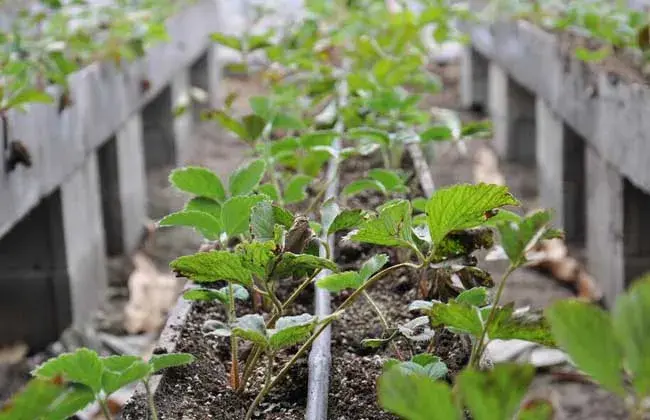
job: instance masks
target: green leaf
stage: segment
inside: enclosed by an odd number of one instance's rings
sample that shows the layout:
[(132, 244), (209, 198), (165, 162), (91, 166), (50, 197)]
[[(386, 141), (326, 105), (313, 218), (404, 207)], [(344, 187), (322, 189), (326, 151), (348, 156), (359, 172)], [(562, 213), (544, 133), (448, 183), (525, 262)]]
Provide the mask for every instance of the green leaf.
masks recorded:
[(258, 115), (251, 114), (253, 115), (247, 115), (242, 118), (242, 123), (247, 133), (246, 138), (252, 142), (258, 139), (263, 132), (266, 125), (266, 121)]
[(197, 229), (206, 239), (213, 240), (218, 240), (222, 229), (220, 221), (210, 214), (199, 211), (191, 211), (183, 210), (166, 216), (158, 222), (158, 225), (162, 227), (181, 226), (191, 227)]
[(432, 309), (431, 307), (430, 315), (433, 327), (443, 326), (450, 327), (462, 332), (470, 334), (477, 337), (481, 334), (483, 325), (479, 309), (466, 303), (461, 303), (450, 300), (448, 303), (434, 302)]
[(329, 234), (335, 233), (339, 231), (353, 229), (359, 226), (365, 219), (366, 214), (364, 210), (360, 209), (356, 209), (352, 210), (343, 210), (334, 218), (332, 222), (327, 229)]
[(388, 255), (384, 254), (376, 254), (363, 263), (359, 270), (359, 276), (362, 282), (365, 282), (383, 267), (388, 263), (389, 259)]
[(275, 253), (276, 245), (273, 239), (263, 242), (258, 241), (248, 242), (243, 242), (237, 246), (236, 251), (240, 256), (243, 267), (261, 279), (266, 279), (268, 276), (271, 268), (271, 264), (275, 259)]
[[(217, 290), (205, 288), (194, 288), (187, 291), (183, 294), (183, 299), (194, 301), (212, 301), (217, 300), (224, 304), (228, 304), (229, 300), (229, 287), (226, 286)], [(245, 301), (249, 299), (249, 294), (246, 288), (238, 284), (232, 284), (233, 290), (234, 298), (238, 300)]]
[(550, 401), (542, 399), (535, 399), (525, 403), (524, 407), (522, 407), (518, 415), (517, 420), (553, 420), (555, 417), (555, 410), (552, 403)]
[[(547, 321), (544, 317), (531, 315), (522, 315), (514, 316), (514, 303), (510, 303), (501, 307), (497, 308), (493, 321), (490, 326), (488, 332), (488, 336), (492, 339), (500, 339), (505, 340), (516, 339), (528, 341), (540, 344), (549, 347), (555, 347), (556, 343), (551, 332), (550, 327)], [(487, 315), (483, 312), (482, 320), (487, 321)], [(489, 308), (483, 308), (486, 312)]]
[(650, 274), (635, 281), (626, 293), (618, 297), (612, 312), (614, 329), (616, 335), (624, 353), (626, 368), (634, 375), (633, 384), (638, 394), (645, 397), (650, 395), (650, 339), (648, 332), (648, 325), (650, 318)]
[(612, 322), (608, 314), (600, 308), (590, 304), (573, 300), (557, 302), (546, 310), (546, 316), (551, 326), (552, 333), (560, 347), (567, 351), (573, 361), (579, 368), (599, 382), (605, 388), (622, 396), (625, 395), (622, 373), (623, 366), (622, 353)]
[(127, 385), (147, 378), (151, 373), (151, 367), (139, 357), (135, 356), (110, 356), (102, 359), (104, 370), (102, 378), (102, 386), (105, 393), (109, 395)]
[(211, 111), (205, 114), (207, 118), (217, 120), (222, 127), (231, 132), (241, 139), (244, 140), (248, 138), (248, 132), (245, 126), (241, 123), (235, 119), (231, 117), (223, 111)]
[(224, 280), (239, 283), (245, 286), (252, 286), (252, 280), (251, 272), (245, 269), (239, 256), (229, 251), (212, 251), (208, 252), (201, 252), (193, 255), (183, 256), (180, 257), (170, 263), (170, 268), (180, 275), (198, 283), (210, 283), (220, 280)]
[(465, 404), (475, 420), (500, 420), (513, 418), (519, 407), (534, 377), (535, 371), (533, 365), (499, 364), (492, 370), (484, 372), (478, 371), (472, 368), (464, 370), (457, 378), (458, 388)]
[(311, 315), (306, 313), (298, 316), (286, 316), (282, 317), (277, 320), (275, 328), (268, 331), (269, 335), (269, 342), (271, 347), (276, 350), (293, 346), (307, 340), (310, 336), (314, 328), (316, 319)]
[(270, 148), (271, 155), (275, 157), (286, 155), (295, 155), (297, 151), (300, 147), (300, 142), (297, 138), (293, 137), (288, 137), (272, 142)]
[(282, 207), (273, 204), (273, 211), (275, 223), (279, 224), (287, 228), (291, 228), (294, 222), (295, 218), (293, 214), (289, 211)]
[(189, 167), (174, 169), (169, 176), (170, 183), (179, 190), (185, 192), (198, 196), (212, 198), (220, 202), (224, 201), (226, 197), (225, 190), (221, 181), (215, 173), (206, 168), (189, 166)]
[(589, 62), (594, 62), (601, 61), (606, 58), (611, 54), (610, 46), (604, 46), (596, 50), (591, 50), (587, 48), (583, 47), (576, 47), (575, 54), (576, 58), (582, 61)]
[(284, 199), (287, 204), (297, 203), (302, 201), (307, 198), (306, 187), (313, 181), (312, 177), (302, 174), (297, 174), (290, 179), (286, 186), (284, 194)]
[(262, 118), (266, 121), (270, 121), (273, 117), (274, 113), (272, 103), (268, 97), (260, 96), (254, 96), (249, 99), (249, 104), (254, 113)]
[(323, 130), (321, 131), (317, 131), (303, 135), (300, 139), (301, 146), (308, 149), (318, 146), (331, 146), (333, 142), (336, 138), (340, 136), (336, 131), (328, 130)]
[(491, 121), (487, 120), (488, 121), (475, 121), (464, 124), (462, 128), (461, 135), (463, 137), (478, 137), (480, 138), (488, 136), (492, 134), (492, 125)]
[(446, 377), (448, 369), (445, 363), (441, 361), (439, 357), (426, 353), (413, 356), (410, 361), (401, 362), (398, 360), (392, 363), (384, 365), (385, 369), (387, 367), (391, 369), (395, 368), (400, 369), (403, 373), (411, 375), (418, 375), (430, 378), (430, 379), (437, 380)]
[(389, 246), (397, 246), (410, 247), (412, 242), (411, 231), (411, 211), (410, 202), (403, 200), (395, 200), (381, 208), (378, 217), (368, 220), (361, 224), (358, 230), (351, 232), (349, 236), (351, 240), (378, 245)]
[(333, 261), (323, 258), (308, 254), (296, 254), (289, 252), (284, 252), (276, 267), (275, 273), (278, 278), (285, 278), (293, 274), (316, 269), (327, 269), (334, 272), (338, 271), (338, 266)]
[(301, 130), (305, 128), (305, 124), (298, 118), (294, 116), (286, 114), (277, 114), (273, 120), (273, 129), (296, 130)]
[(384, 131), (372, 128), (364, 127), (354, 128), (346, 132), (346, 137), (349, 139), (359, 139), (368, 140), (386, 147), (389, 147), (391, 142), (389, 133)]
[(526, 262), (526, 252), (541, 239), (546, 228), (551, 218), (550, 212), (546, 211), (538, 211), (524, 218), (519, 222), (499, 223), (498, 227), (501, 237), (501, 241), (505, 252), (513, 265), (518, 266)]
[(49, 104), (54, 102), (54, 99), (46, 92), (34, 89), (28, 89), (30, 88), (22, 90), (8, 100), (4, 107), (7, 108), (22, 108), (23, 105), (30, 103), (40, 103)]
[(346, 289), (357, 289), (362, 285), (364, 281), (357, 272), (349, 271), (327, 275), (317, 280), (316, 285), (321, 288), (333, 293), (336, 293)]
[(271, 241), (274, 239), (275, 225), (274, 209), (270, 201), (260, 201), (251, 209), (250, 223), (251, 235), (258, 241)]
[(270, 199), (275, 202), (278, 202), (280, 199), (280, 193), (276, 187), (272, 184), (263, 184), (258, 187), (257, 191), (261, 194), (265, 195)]
[(452, 131), (449, 127), (442, 125), (438, 125), (430, 128), (419, 134), (420, 140), (422, 143), (426, 143), (434, 141), (440, 141), (453, 140), (453, 135)]
[(269, 345), (264, 318), (258, 314), (249, 314), (238, 318), (232, 329), (232, 334), (250, 341), (265, 348)]
[[(49, 420), (53, 420), (66, 419), (72, 417), (91, 403), (96, 399), (94, 393), (89, 388), (76, 386), (71, 386), (47, 408), (47, 414), (42, 418)], [(19, 419), (13, 418), (11, 420), (17, 420)], [(36, 404), (36, 402), (32, 402), (32, 404)], [(31, 417), (30, 420), (35, 417)]]
[(237, 196), (249, 194), (259, 185), (264, 175), (266, 168), (266, 163), (262, 159), (258, 159), (252, 161), (236, 170), (229, 178), (229, 191), (232, 196)]
[(480, 307), (486, 305), (488, 302), (488, 295), (487, 288), (483, 287), (476, 287), (462, 292), (455, 298), (455, 302), (468, 304), (468, 305)]
[(482, 225), (486, 220), (485, 212), (507, 205), (517, 205), (518, 201), (511, 195), (506, 187), (481, 183), (476, 185), (462, 184), (439, 190), (427, 201), (426, 211), (431, 239), (435, 246), (441, 243), (442, 239), (449, 233), (456, 230), (466, 229)]
[(393, 192), (403, 192), (407, 191), (407, 187), (404, 183), (404, 181), (395, 171), (384, 169), (374, 168), (376, 169), (371, 169), (368, 173), (369, 177), (381, 183), (385, 189), (385, 190)]
[(264, 200), (264, 196), (256, 195), (258, 196), (253, 195), (249, 196), (236, 196), (229, 199), (224, 203), (222, 210), (222, 225), (224, 228), (227, 235), (231, 237), (249, 232), (249, 226), (252, 209), (256, 204)]
[(102, 390), (102, 375), (104, 367), (101, 360), (96, 352), (85, 348), (81, 348), (72, 353), (65, 353), (42, 364), (33, 371), (33, 375), (40, 378), (51, 379), (62, 377), (65, 381), (72, 382), (84, 385), (91, 389), (96, 395)]
[(387, 369), (379, 378), (378, 393), (379, 403), (384, 409), (406, 420), (431, 420), (434, 412), (436, 419), (447, 420), (456, 420), (462, 418), (454, 403), (450, 387), (444, 382), (434, 380), (425, 376), (407, 374), (399, 369)]
[[(212, 216), (220, 223), (221, 221), (221, 204), (214, 200), (208, 198), (202, 197), (195, 197), (186, 203), (184, 210), (189, 211), (197, 211), (201, 212), (206, 213)], [(222, 229), (220, 227), (220, 232)]]
[(241, 52), (243, 48), (241, 41), (237, 38), (233, 36), (228, 35), (221, 33), (215, 32), (210, 35), (211, 40), (219, 44)]
[(193, 363), (195, 361), (195, 357), (193, 355), (186, 353), (170, 353), (166, 354), (153, 355), (150, 359), (149, 362), (152, 368), (154, 373), (160, 372), (161, 370), (172, 367), (177, 367), (182, 366)]

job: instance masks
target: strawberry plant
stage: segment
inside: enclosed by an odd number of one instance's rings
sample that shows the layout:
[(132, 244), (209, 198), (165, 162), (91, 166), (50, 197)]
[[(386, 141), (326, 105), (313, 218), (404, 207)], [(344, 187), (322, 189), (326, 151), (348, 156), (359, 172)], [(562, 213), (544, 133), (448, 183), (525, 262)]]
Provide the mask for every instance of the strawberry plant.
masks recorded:
[(154, 355), (147, 362), (136, 356), (113, 356), (101, 357), (94, 351), (82, 348), (72, 353), (63, 354), (42, 364), (32, 372), (34, 378), (14, 397), (0, 413), (0, 420), (62, 420), (67, 419), (93, 402), (98, 402), (105, 420), (112, 420), (108, 404), (109, 395), (134, 382), (142, 382), (146, 390), (149, 410), (152, 419), (158, 419), (157, 413), (150, 387), (150, 377), (164, 369), (188, 364), (194, 360), (193, 355), (178, 353)]

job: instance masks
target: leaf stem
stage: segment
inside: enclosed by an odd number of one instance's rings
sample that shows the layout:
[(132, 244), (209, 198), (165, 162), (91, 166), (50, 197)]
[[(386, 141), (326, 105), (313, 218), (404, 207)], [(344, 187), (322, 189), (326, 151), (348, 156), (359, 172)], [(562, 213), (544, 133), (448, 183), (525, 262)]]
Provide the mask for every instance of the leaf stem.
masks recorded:
[(158, 415), (154, 400), (154, 396), (151, 390), (149, 382), (149, 379), (147, 379), (143, 381), (147, 398), (148, 406), (152, 420), (158, 420)]
[[(240, 385), (239, 378), (238, 342), (238, 338), (234, 335), (230, 337), (231, 355), (231, 385), (233, 389), (238, 389)], [(236, 318), (236, 311), (234, 293), (234, 289), (232, 282), (228, 282), (229, 302), (229, 309), (228, 318), (230, 324), (234, 323)]]
[(318, 193), (311, 201), (307, 209), (304, 213), (304, 214), (308, 214), (312, 213), (317, 205), (321, 199), (326, 193), (330, 184), (332, 183), (333, 179), (329, 179), (331, 180), (326, 181), (322, 188)]
[(488, 331), (495, 317), (502, 294), (507, 280), (512, 273), (516, 270), (517, 266), (510, 265), (503, 277), (500, 283), (487, 320), (483, 325), (481, 335), (477, 342), (476, 342), (471, 355), (469, 365), (471, 367), (477, 367), (487, 346), (484, 342)]
[[(372, 298), (367, 291), (364, 291), (363, 294), (366, 299), (373, 309), (378, 316), (384, 328), (384, 331), (387, 332), (390, 330), (390, 326), (386, 318), (381, 309), (377, 304)], [(391, 341), (391, 345), (397, 357), (401, 360), (403, 360), (403, 356), (394, 341)]]
[[(421, 267), (409, 262), (405, 262), (387, 268), (375, 274), (365, 283), (354, 292), (340, 305), (339, 305), (334, 313), (338, 313), (343, 311), (354, 303), (358, 297), (362, 295), (368, 288), (387, 275), (396, 270), (407, 267), (417, 269)], [(299, 349), (289, 361), (284, 366), (273, 380), (269, 389), (273, 388), (288, 373), (291, 368), (297, 361), (310, 347), (316, 339), (333, 321), (336, 317), (332, 316), (325, 319), (318, 329), (312, 335)]]
[(268, 393), (272, 387), (271, 381), (273, 369), (273, 363), (274, 353), (267, 353), (267, 365), (265, 373), (265, 381), (264, 385), (262, 389), (258, 394), (253, 402), (249, 407), (246, 414), (245, 420), (251, 420), (255, 410), (259, 405), (263, 399)]
[(98, 402), (101, 408), (102, 413), (106, 420), (113, 420), (109, 408), (108, 408), (106, 400), (102, 399), (98, 399)]

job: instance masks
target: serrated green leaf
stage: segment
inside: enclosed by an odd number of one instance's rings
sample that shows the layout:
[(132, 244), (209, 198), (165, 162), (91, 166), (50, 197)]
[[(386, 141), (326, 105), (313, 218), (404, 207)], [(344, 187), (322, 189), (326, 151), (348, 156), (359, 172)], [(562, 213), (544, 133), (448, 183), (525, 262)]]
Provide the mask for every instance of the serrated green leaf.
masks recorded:
[(310, 271), (316, 269), (327, 269), (334, 272), (338, 271), (338, 266), (333, 261), (312, 255), (306, 254), (296, 254), (289, 252), (285, 252), (276, 266), (275, 275), (280, 279), (285, 278), (295, 273), (302, 273), (306, 271)]
[(292, 137), (288, 137), (272, 142), (270, 148), (271, 155), (274, 157), (285, 154), (289, 154), (294, 155), (299, 148), (301, 144), (298, 138)]
[(249, 314), (238, 318), (232, 329), (232, 334), (250, 341), (265, 348), (269, 345), (264, 318), (258, 314)]
[(455, 420), (462, 418), (454, 403), (450, 387), (444, 382), (434, 380), (425, 376), (405, 374), (401, 369), (388, 368), (380, 377), (378, 388), (379, 404), (386, 410), (406, 420), (431, 420), (434, 412), (436, 419)]
[(180, 275), (198, 283), (211, 283), (219, 280), (232, 281), (249, 287), (252, 283), (251, 272), (243, 266), (240, 256), (228, 251), (209, 251), (180, 257), (170, 263), (170, 268)]
[(222, 229), (221, 222), (211, 215), (200, 211), (188, 210), (183, 210), (166, 216), (158, 222), (159, 226), (163, 227), (182, 226), (195, 228), (197, 230), (207, 239), (212, 240), (218, 240)]
[(483, 287), (474, 287), (476, 288), (469, 289), (462, 292), (455, 298), (455, 301), (459, 303), (464, 303), (473, 306), (481, 307), (488, 303), (488, 293), (487, 288)]
[(4, 104), (4, 108), (22, 108), (25, 104), (32, 103), (40, 103), (49, 104), (54, 102), (54, 98), (46, 92), (40, 90), (27, 88), (22, 90), (12, 97)]
[[(549, 347), (555, 347), (556, 343), (551, 332), (550, 327), (545, 318), (531, 315), (527, 316), (522, 315), (514, 317), (514, 303), (510, 303), (498, 308), (488, 330), (488, 335), (490, 339), (500, 339), (505, 340), (516, 339), (528, 341), (540, 344)], [(482, 315), (482, 320), (487, 321), (487, 315)]]
[[(65, 393), (74, 392), (76, 388), (56, 384), (49, 380), (38, 378), (34, 378), (27, 383), (22, 390), (13, 396), (9, 402), (0, 413), (0, 420), (27, 420), (40, 419), (53, 411), (57, 401), (65, 397)], [(58, 419), (63, 419), (73, 415), (79, 410), (75, 408), (75, 411), (68, 412), (58, 417)], [(94, 395), (90, 389), (85, 387), (80, 388), (92, 397), (90, 401), (94, 401)]]
[(636, 280), (626, 293), (618, 297), (612, 313), (614, 330), (625, 356), (625, 363), (627, 368), (633, 376), (633, 384), (638, 394), (645, 397), (650, 395), (650, 338), (648, 333), (648, 323), (650, 319), (650, 275), (646, 275), (640, 279)]
[(84, 385), (91, 389), (96, 395), (102, 390), (102, 375), (104, 367), (101, 360), (96, 352), (85, 348), (81, 348), (72, 353), (65, 353), (42, 364), (33, 371), (33, 375), (40, 378), (51, 379), (62, 377), (65, 381), (72, 382)]
[(221, 202), (225, 201), (226, 195), (225, 190), (221, 181), (215, 173), (206, 168), (190, 166), (189, 167), (174, 169), (169, 176), (170, 183), (178, 190), (192, 194), (196, 196), (211, 198)]
[(264, 200), (266, 196), (256, 195), (252, 195), (250, 196), (238, 196), (232, 197), (225, 202), (222, 209), (222, 226), (224, 227), (226, 234), (230, 237), (247, 233), (249, 230), (250, 219), (252, 208), (258, 203)]
[(389, 133), (384, 131), (372, 128), (364, 127), (359, 127), (347, 131), (346, 136), (349, 139), (359, 139), (368, 140), (379, 144), (386, 147), (389, 147), (391, 142)]
[(279, 318), (274, 329), (269, 330), (269, 342), (271, 347), (276, 350), (292, 346), (305, 341), (309, 338), (314, 328), (316, 319), (311, 314), (305, 314), (294, 316), (287, 316)]
[(359, 270), (359, 276), (362, 282), (365, 282), (383, 267), (388, 263), (389, 259), (388, 255), (384, 254), (376, 254), (363, 263)]
[(458, 388), (465, 404), (475, 420), (500, 420), (513, 418), (519, 407), (534, 377), (535, 371), (533, 365), (503, 364), (495, 365), (493, 370), (482, 372), (471, 368), (463, 371), (457, 378)]
[(465, 303), (459, 303), (452, 300), (447, 303), (434, 302), (433, 306), (430, 311), (430, 315), (433, 327), (441, 326), (450, 327), (462, 332), (478, 336), (481, 334), (483, 326), (480, 313), (477, 308)]
[(110, 356), (102, 359), (104, 370), (102, 378), (102, 386), (105, 393), (109, 395), (127, 385), (147, 378), (152, 372), (151, 367), (139, 357), (135, 356)]
[(414, 198), (411, 202), (413, 210), (416, 211), (424, 213), (426, 211), (426, 207), (427, 199), (422, 197)]
[(313, 178), (309, 176), (302, 174), (297, 174), (290, 179), (286, 186), (284, 194), (284, 199), (287, 204), (297, 203), (302, 201), (306, 199), (307, 197), (306, 189), (313, 180)]
[(434, 245), (438, 246), (446, 235), (452, 231), (471, 228), (483, 224), (486, 220), (485, 212), (508, 205), (517, 205), (518, 201), (511, 195), (506, 187), (481, 183), (473, 185), (467, 184), (461, 184), (439, 190), (427, 201), (426, 211), (431, 238)]
[(328, 228), (328, 234), (332, 234), (339, 231), (353, 229), (359, 226), (365, 219), (365, 211), (361, 209), (348, 210), (346, 209), (337, 214), (331, 223)]
[(498, 227), (501, 237), (501, 241), (503, 248), (509, 259), (514, 266), (518, 266), (526, 262), (526, 252), (541, 239), (546, 228), (551, 219), (551, 214), (547, 211), (537, 211), (530, 215), (525, 217), (519, 222), (499, 223)]
[(237, 254), (240, 256), (243, 267), (259, 278), (264, 279), (268, 276), (271, 264), (275, 258), (275, 253), (276, 245), (272, 237), (272, 239), (265, 242), (256, 241), (252, 242), (245, 242), (238, 245), (236, 249)]
[(255, 240), (264, 242), (267, 241), (271, 241), (274, 239), (275, 223), (274, 211), (270, 201), (261, 201), (254, 206), (251, 211), (250, 224), (251, 234)]
[(251, 193), (259, 184), (263, 178), (266, 168), (266, 163), (262, 159), (258, 159), (252, 161), (245, 165), (240, 167), (232, 173), (229, 179), (229, 191), (232, 196), (239, 196)]
[(359, 226), (358, 230), (352, 232), (349, 236), (351, 240), (378, 245), (389, 246), (400, 246), (407, 247), (411, 246), (412, 239), (411, 232), (411, 211), (410, 203), (405, 200), (397, 200), (387, 205), (383, 206), (380, 210), (378, 217), (365, 221)]
[(233, 36), (221, 33), (215, 32), (210, 35), (211, 40), (219, 44), (241, 52), (243, 48), (241, 41), (237, 38)]
[(620, 395), (625, 395), (622, 372), (623, 366), (623, 355), (611, 320), (608, 314), (601, 309), (588, 303), (571, 300), (557, 302), (546, 310), (546, 316), (550, 324), (553, 335), (561, 348), (567, 351), (573, 361), (582, 370), (593, 377), (605, 388)]
[(287, 228), (291, 228), (295, 220), (294, 216), (291, 212), (284, 208), (277, 205), (273, 205), (273, 211), (275, 222)]
[(332, 293), (336, 293), (346, 289), (356, 289), (363, 284), (363, 280), (357, 272), (347, 271), (346, 272), (336, 273), (325, 276), (316, 281), (316, 285), (320, 288), (327, 290)]
[(192, 363), (195, 361), (195, 357), (193, 355), (186, 353), (170, 353), (166, 354), (157, 354), (152, 356), (148, 362), (151, 366), (154, 373), (160, 372), (161, 370), (172, 367), (177, 367), (187, 365)]

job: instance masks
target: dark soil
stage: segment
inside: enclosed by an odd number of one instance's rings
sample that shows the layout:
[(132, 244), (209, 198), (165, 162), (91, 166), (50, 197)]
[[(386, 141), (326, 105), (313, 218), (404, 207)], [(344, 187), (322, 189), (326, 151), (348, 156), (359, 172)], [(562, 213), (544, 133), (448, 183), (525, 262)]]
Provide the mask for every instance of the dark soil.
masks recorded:
[[(332, 366), (329, 401), (329, 418), (333, 420), (352, 419), (398, 419), (393, 415), (385, 412), (377, 405), (377, 379), (381, 375), (383, 362), (392, 357), (410, 358), (414, 350), (419, 353), (427, 349), (401, 340), (396, 342), (399, 357), (392, 346), (385, 346), (377, 350), (370, 350), (362, 346), (361, 341), (367, 338), (379, 338), (383, 336), (384, 328), (378, 316), (368, 301), (362, 298), (356, 302), (332, 325)], [(413, 319), (414, 315), (407, 311), (408, 304), (417, 298), (417, 276), (410, 270), (404, 269), (395, 272), (383, 279), (367, 292), (393, 327)], [(364, 261), (378, 253), (386, 253), (390, 258), (388, 266), (400, 262), (395, 250), (340, 240), (342, 235), (338, 235), (336, 259), (342, 270), (357, 270)], [(447, 363), (452, 377), (468, 362), (469, 350), (459, 337), (447, 332), (441, 332), (437, 337), (432, 351)], [(382, 166), (379, 158), (374, 156), (366, 158), (357, 158), (346, 161), (341, 169), (341, 185), (358, 178), (371, 168)], [(372, 191), (348, 199), (350, 207), (361, 207), (372, 211), (386, 200), (380, 193)], [(422, 196), (422, 190), (416, 177), (410, 181), (408, 199)], [(341, 304), (350, 294), (343, 292), (333, 297), (332, 307)], [(408, 174), (413, 172), (411, 162), (406, 158), (403, 167)]]

